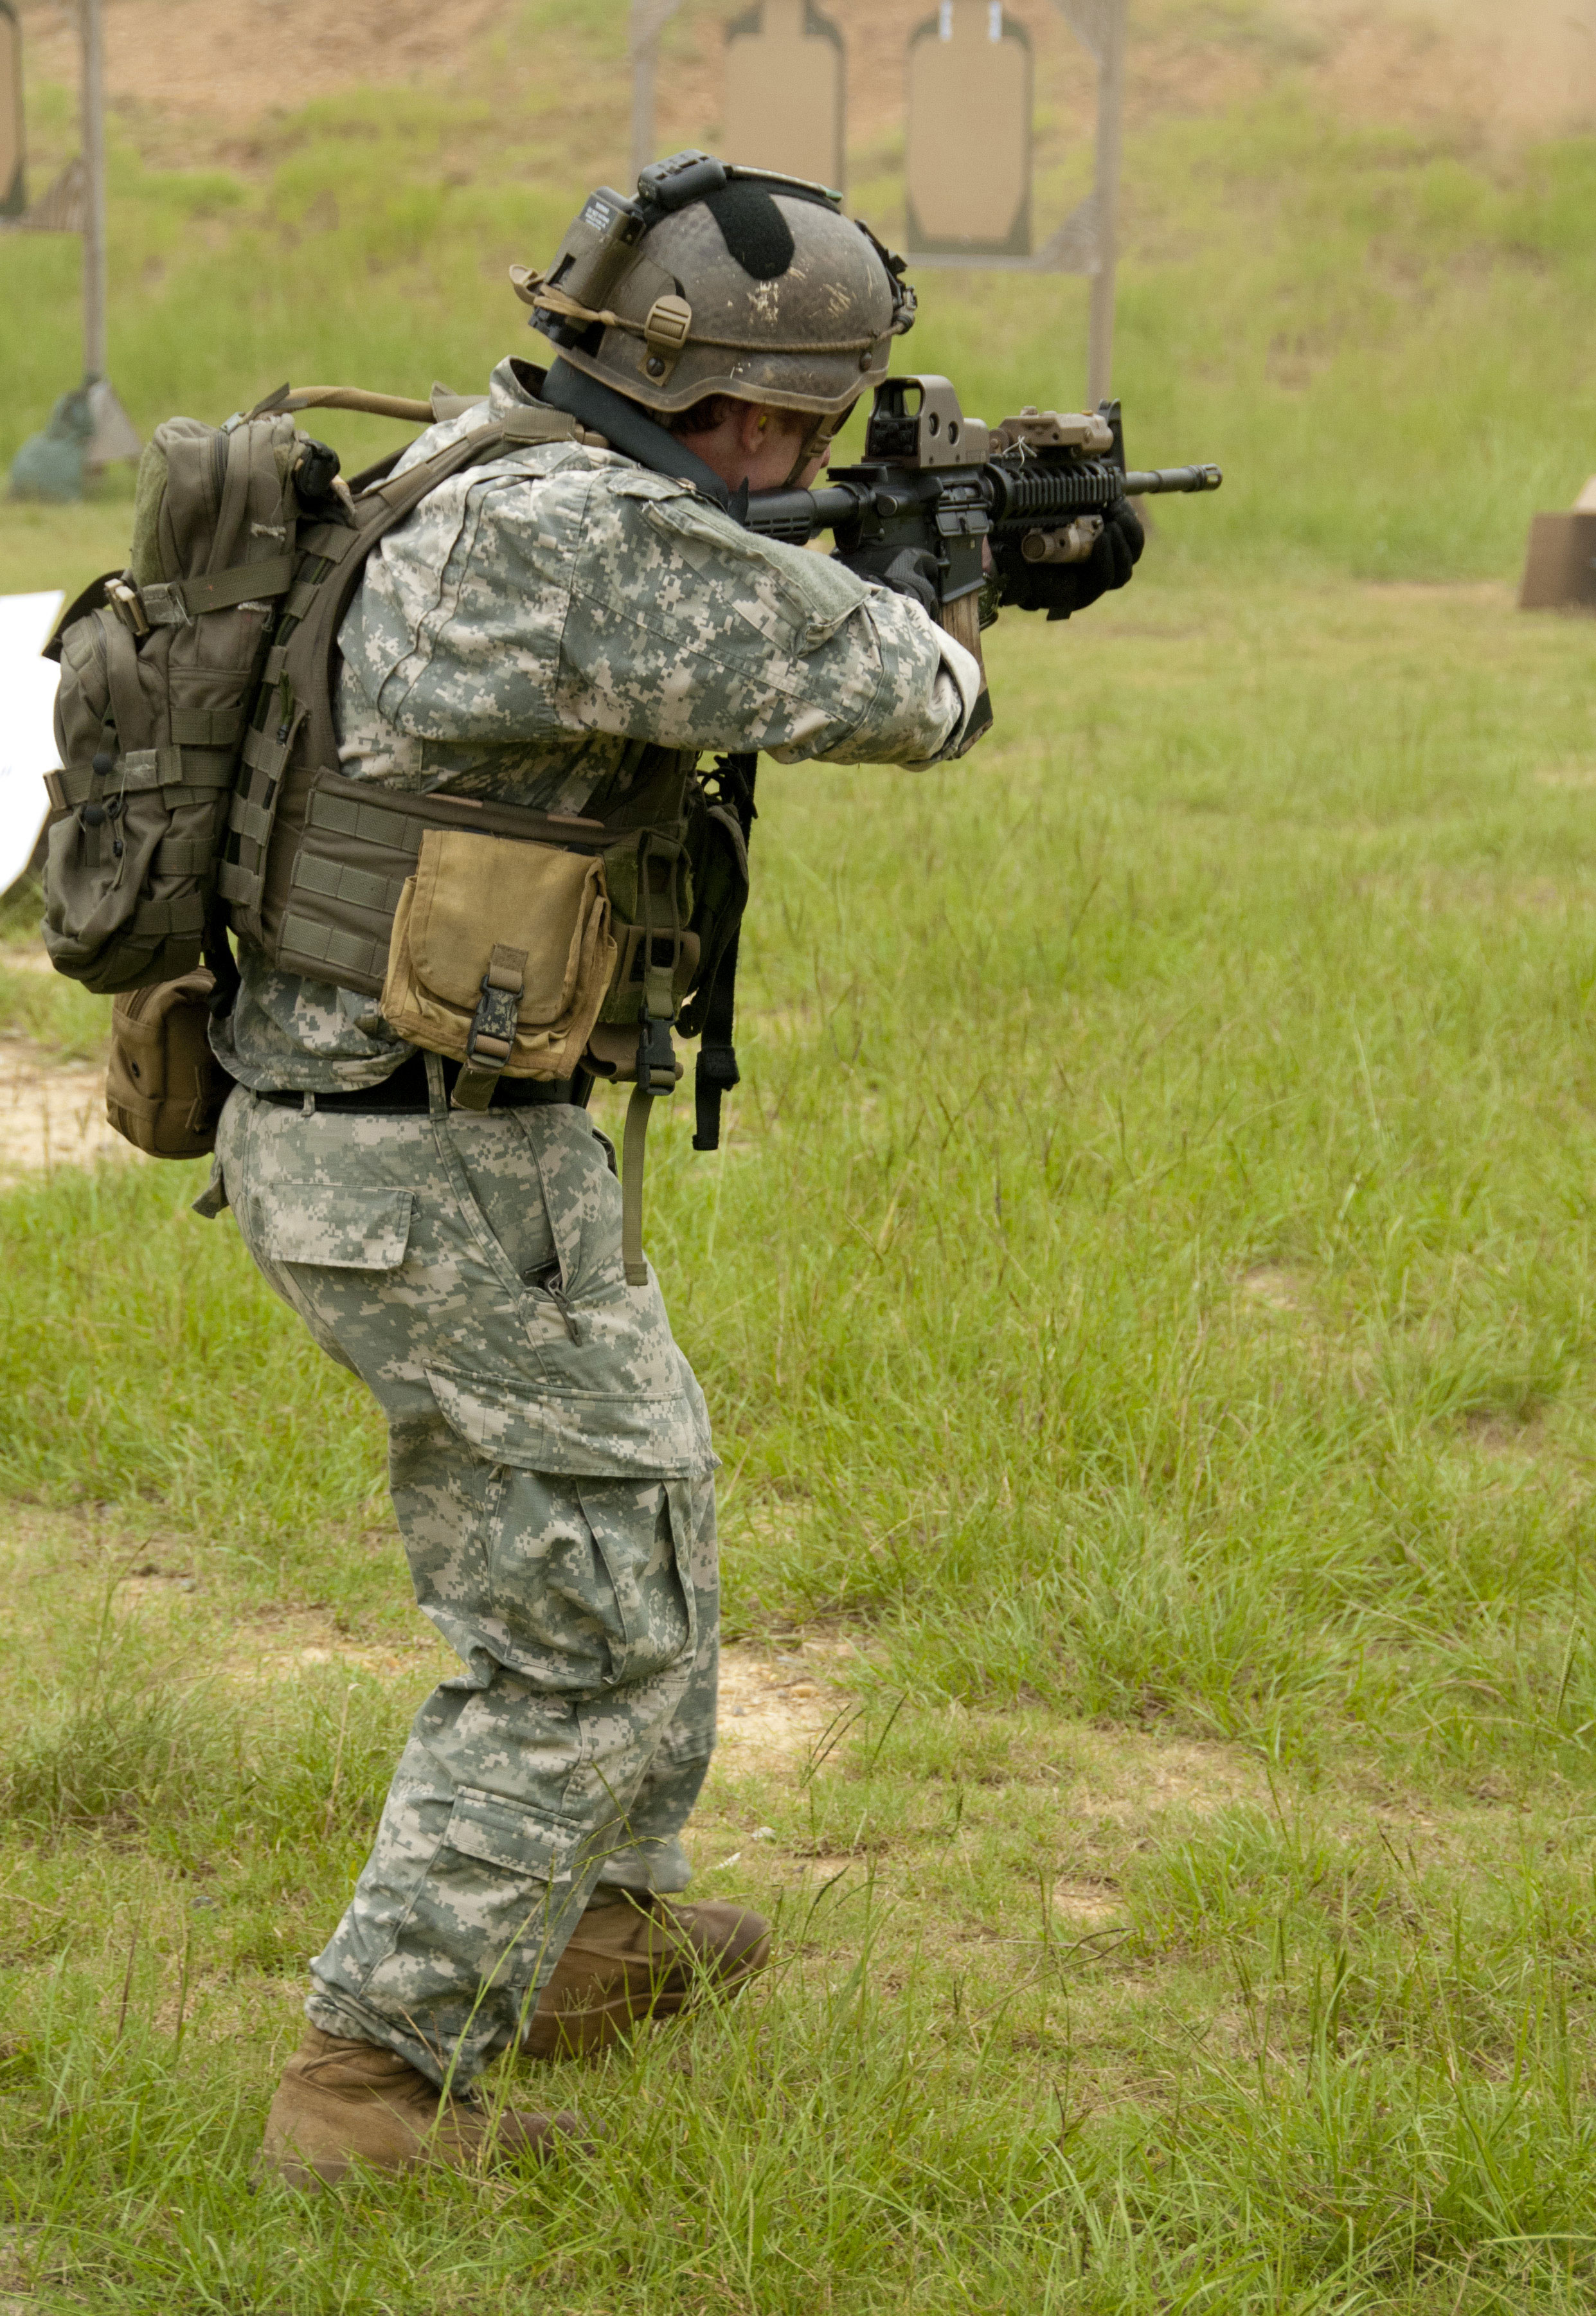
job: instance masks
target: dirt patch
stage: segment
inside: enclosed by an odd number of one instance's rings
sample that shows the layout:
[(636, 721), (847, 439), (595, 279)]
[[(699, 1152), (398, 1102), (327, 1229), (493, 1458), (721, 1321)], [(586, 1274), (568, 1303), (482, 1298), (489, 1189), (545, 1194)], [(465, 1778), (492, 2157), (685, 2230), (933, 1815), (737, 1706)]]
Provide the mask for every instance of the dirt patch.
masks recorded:
[[(1462, 123), (1494, 138), (1556, 133), (1588, 123), (1596, 112), (1596, 0), (1281, 0), (1217, 32), (1213, 14), (1175, 4), (1139, 9), (1128, 61), (1128, 112), (1134, 122), (1172, 112), (1210, 111), (1253, 97), (1286, 74), (1297, 76), (1343, 119), (1451, 129)], [(315, 0), (108, 0), (104, 10), (107, 80), (111, 103), (128, 116), (181, 128), (191, 164), (220, 150), (237, 162), (239, 142), (254, 126), (320, 97), (359, 87), (481, 80), (493, 39), (517, 49), (518, 0), (459, 0), (445, 11), (430, 0), (352, 0), (334, 10)], [(926, 0), (850, 0), (834, 12), (847, 39), (850, 144), (872, 171), (885, 157), (900, 128), (905, 45), (926, 14)], [(722, 105), (724, 30), (730, 6), (689, 5), (666, 31), (658, 96), (660, 145), (716, 134)], [(1042, 104), (1040, 149), (1091, 133), (1093, 68), (1046, 0), (1008, 0), (1033, 40)], [(76, 34), (64, 0), (22, 0), (29, 72), (69, 86), (76, 77)], [(607, 110), (611, 153), (624, 144), (625, 67)], [(572, 92), (583, 106), (597, 88)], [(539, 58), (522, 51), (534, 79)]]
[(1470, 911), (1499, 917), (1519, 913), (1538, 915), (1575, 913), (1596, 906), (1596, 884), (1561, 882), (1551, 877), (1534, 878), (1493, 877), (1438, 869), (1422, 869), (1408, 875), (1382, 874), (1356, 879), (1355, 890), (1382, 899), (1412, 904), (1426, 915)]
[(1293, 1310), (1299, 1306), (1300, 1292), (1297, 1283), (1288, 1271), (1274, 1266), (1262, 1265), (1247, 1270), (1240, 1281), (1241, 1293), (1251, 1301), (1272, 1309)]
[(1125, 1919), (1126, 1908), (1117, 1893), (1100, 1884), (1059, 1883), (1050, 1893), (1053, 1909), (1065, 1925), (1089, 1930), (1111, 1925)]
[[(850, 1643), (809, 1643), (794, 1653), (741, 1643), (728, 1645), (721, 1654), (719, 1695), (721, 1765), (738, 1770), (771, 1771), (808, 1757), (851, 1700), (826, 1675), (835, 1658), (853, 1653)], [(252, 1620), (248, 1635), (220, 1668), (230, 1679), (251, 1683), (286, 1681), (334, 1666), (417, 1683), (438, 1680), (459, 1668), (453, 1652), (426, 1629), (406, 1642), (366, 1643), (340, 1632), (317, 1611), (289, 1612)], [(129, 1600), (192, 1587), (180, 1572), (131, 1575), (118, 1590)]]
[(1533, 1457), (1545, 1450), (1544, 1425), (1538, 1416), (1524, 1421), (1504, 1413), (1473, 1412), (1463, 1418), (1463, 1432), (1472, 1448), (1492, 1456)]
[[(1596, 111), (1596, 0), (1278, 0), (1274, 7), (1237, 13), (1227, 36), (1213, 12), (1175, 3), (1136, 10), (1128, 58), (1127, 112), (1136, 125), (1168, 113), (1209, 112), (1253, 98), (1289, 74), (1345, 120), (1451, 129), (1462, 124), (1493, 139), (1554, 133), (1587, 122)], [(852, 1), (832, 11), (846, 38), (849, 141), (856, 156), (896, 136), (901, 120), (904, 61), (908, 38), (927, 18), (926, 0), (877, 0), (868, 8)], [(722, 104), (721, 40), (729, 9), (699, 8), (667, 34), (659, 105), (662, 129), (686, 138), (713, 132)], [(1038, 148), (1091, 134), (1094, 76), (1090, 60), (1044, 0), (1007, 0), (1032, 39), (1043, 111)]]
[(849, 1705), (848, 1696), (827, 1677), (840, 1661), (856, 1654), (852, 1643), (808, 1643), (788, 1650), (735, 1643), (721, 1652), (719, 1693), (719, 1749), (722, 1768), (736, 1771), (770, 1772), (807, 1759)]
[(428, 1627), (406, 1641), (364, 1643), (335, 1629), (317, 1611), (288, 1612), (253, 1621), (248, 1642), (222, 1661), (221, 1670), (227, 1679), (245, 1684), (275, 1683), (316, 1675), (330, 1666), (414, 1683), (418, 1690), (459, 1670), (459, 1659)]
[(1587, 122), (1596, 103), (1596, 8), (1587, 0), (1423, 0), (1371, 5), (1371, 0), (1295, 0), (1287, 12), (1320, 47), (1310, 74), (1337, 111), (1351, 118), (1426, 126), (1467, 121), (1495, 133), (1544, 135)]
[(1472, 604), (1503, 612), (1515, 610), (1516, 588), (1502, 581), (1369, 580), (1362, 583), (1362, 592), (1373, 601), (1432, 601), (1448, 604)]
[(1070, 1726), (1066, 1748), (1080, 1775), (1080, 1783), (1068, 1789), (1071, 1814), (1080, 1817), (1099, 1816), (1130, 1827), (1173, 1812), (1201, 1817), (1236, 1804), (1267, 1805), (1269, 1785), (1260, 1764), (1238, 1750), (1223, 1744), (1172, 1739), (1129, 1730)]
[[(317, 0), (110, 0), (103, 12), (106, 82), (111, 102), (236, 131), (266, 116), (348, 88), (417, 81), (436, 85), (459, 76), (474, 40), (493, 26), (512, 20), (517, 12), (504, 0), (456, 0), (445, 10), (430, 0), (349, 0), (334, 9)], [(53, 0), (23, 0), (24, 35), (31, 70), (70, 85), (76, 75), (76, 35), (66, 11)]]
[(0, 1036), (0, 1181), (68, 1164), (87, 1164), (109, 1152), (129, 1157), (136, 1154), (111, 1127), (105, 1114), (103, 1064), (61, 1065), (29, 1039)]

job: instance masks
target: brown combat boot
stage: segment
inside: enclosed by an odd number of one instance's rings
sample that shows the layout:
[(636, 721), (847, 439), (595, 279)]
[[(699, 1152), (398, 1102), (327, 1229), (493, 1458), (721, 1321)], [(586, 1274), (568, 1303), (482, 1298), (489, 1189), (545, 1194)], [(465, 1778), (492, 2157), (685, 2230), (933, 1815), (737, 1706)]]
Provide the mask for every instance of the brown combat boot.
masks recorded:
[(684, 1903), (645, 1894), (608, 1893), (590, 1903), (564, 1950), (522, 2038), (523, 2053), (538, 2059), (597, 2054), (643, 2018), (677, 2016), (705, 1993), (729, 1997), (767, 1964), (771, 1926), (758, 1913), (723, 1902)]
[(269, 2113), (258, 2169), (304, 2190), (337, 2183), (356, 2161), (379, 2171), (404, 2171), (433, 2160), (459, 2169), (526, 2152), (548, 2153), (563, 2139), (575, 2140), (581, 2126), (569, 2112), (554, 2116), (507, 2110), (495, 2119), (468, 2098), (445, 2095), (395, 2052), (356, 2039), (334, 2037), (312, 2026), (287, 2064)]

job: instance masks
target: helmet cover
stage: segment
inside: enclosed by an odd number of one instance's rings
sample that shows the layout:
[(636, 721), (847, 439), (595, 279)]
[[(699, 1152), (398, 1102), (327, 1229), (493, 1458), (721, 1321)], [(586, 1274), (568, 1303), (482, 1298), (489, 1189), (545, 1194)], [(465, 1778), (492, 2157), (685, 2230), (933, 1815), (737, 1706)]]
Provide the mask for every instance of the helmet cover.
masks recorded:
[(532, 309), (531, 324), (558, 345), (565, 361), (656, 413), (669, 417), (715, 394), (836, 418), (887, 374), (892, 338), (912, 326), (915, 304), (901, 266), (864, 226), (842, 215), (839, 197), (825, 189), (691, 153), (645, 170), (635, 201), (603, 188), (592, 195), (568, 229), (546, 275), (512, 269), (516, 291)]

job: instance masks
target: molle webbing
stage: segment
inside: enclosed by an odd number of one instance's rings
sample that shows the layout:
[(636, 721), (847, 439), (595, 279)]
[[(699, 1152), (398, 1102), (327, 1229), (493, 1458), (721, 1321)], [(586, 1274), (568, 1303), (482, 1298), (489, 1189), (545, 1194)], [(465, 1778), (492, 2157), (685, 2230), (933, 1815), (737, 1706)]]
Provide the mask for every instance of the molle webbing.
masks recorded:
[(351, 525), (328, 522), (300, 531), (294, 575), (281, 611), (244, 745), (217, 885), (235, 931), (271, 949), (264, 920), (267, 856), (290, 764), (332, 767), (338, 760), (330, 679), (338, 630), (370, 551), (440, 483), (460, 468), (497, 454), (506, 437), (497, 425), (476, 430), (402, 475), (389, 477), (362, 495)]
[(278, 814), (262, 910), (270, 952), (280, 967), (376, 995), (383, 988), (394, 916), (404, 884), (415, 872), (423, 835), (428, 829), (462, 829), (484, 834), (513, 836), (579, 851), (602, 851), (610, 839), (602, 823), (438, 795), (414, 795), (322, 771), (290, 773)]
[(280, 615), (242, 750), (217, 886), (234, 931), (263, 949), (275, 964), (374, 994), (380, 989), (394, 908), (426, 826), (468, 825), (532, 835), (531, 815), (497, 819), (511, 807), (485, 807), (463, 823), (453, 817), (472, 808), (455, 800), (418, 798), (341, 778), (333, 689), (337, 635), (372, 549), (445, 479), (513, 446), (581, 436), (570, 414), (540, 407), (511, 413), (459, 438), (402, 474), (388, 476), (361, 494), (349, 524), (327, 522), (300, 532), (299, 559)]

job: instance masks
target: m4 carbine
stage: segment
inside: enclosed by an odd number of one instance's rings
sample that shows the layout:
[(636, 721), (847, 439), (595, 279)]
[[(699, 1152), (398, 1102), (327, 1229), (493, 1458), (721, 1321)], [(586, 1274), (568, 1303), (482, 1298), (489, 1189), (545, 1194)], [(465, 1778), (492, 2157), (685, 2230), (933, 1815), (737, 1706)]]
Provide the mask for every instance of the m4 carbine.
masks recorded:
[(877, 389), (861, 462), (831, 471), (824, 487), (751, 494), (742, 520), (756, 533), (799, 545), (829, 530), (844, 558), (861, 553), (882, 570), (901, 551), (927, 576), (933, 566), (940, 623), (969, 648), (977, 650), (983, 590), (1005, 564), (1077, 564), (1090, 557), (1102, 531), (1104, 512), (1126, 497), (1217, 490), (1223, 475), (1214, 464), (1143, 472), (1126, 469), (1119, 403), (1105, 401), (1095, 414), (1061, 414), (1028, 408), (994, 429), (964, 415), (951, 383), (940, 376), (890, 377)]

